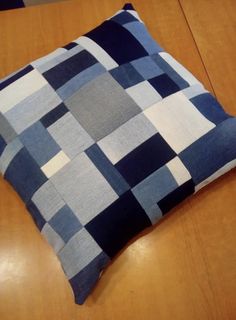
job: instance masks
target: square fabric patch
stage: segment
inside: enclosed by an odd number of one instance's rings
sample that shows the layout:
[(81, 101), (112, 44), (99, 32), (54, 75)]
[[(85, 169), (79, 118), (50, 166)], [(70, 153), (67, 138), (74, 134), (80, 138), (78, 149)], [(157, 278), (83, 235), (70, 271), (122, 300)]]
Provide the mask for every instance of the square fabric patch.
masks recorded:
[(63, 47), (35, 61), (0, 81), (0, 169), (4, 177), (20, 195), (38, 228), (53, 248), (72, 287), (76, 303), (82, 304), (92, 290), (102, 271), (122, 248), (143, 229), (156, 223), (161, 217), (186, 198), (236, 165), (236, 118), (227, 114), (216, 100), (197, 79), (154, 41), (131, 4), (126, 4), (119, 12), (96, 28)]

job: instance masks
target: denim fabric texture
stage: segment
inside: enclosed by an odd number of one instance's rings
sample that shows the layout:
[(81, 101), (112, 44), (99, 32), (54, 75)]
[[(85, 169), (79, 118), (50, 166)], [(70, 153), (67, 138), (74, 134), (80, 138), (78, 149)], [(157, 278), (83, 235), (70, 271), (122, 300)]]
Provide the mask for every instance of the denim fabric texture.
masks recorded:
[(2, 174), (19, 194), (40, 231), (54, 249), (74, 292), (76, 303), (82, 304), (93, 288), (103, 270), (117, 253), (135, 236), (145, 228), (154, 224), (165, 214), (180, 202), (236, 165), (236, 118), (227, 114), (216, 100), (195, 77), (154, 41), (131, 4), (127, 4), (120, 11), (93, 30), (44, 57), (34, 61), (20, 70), (0, 81), (0, 167)]

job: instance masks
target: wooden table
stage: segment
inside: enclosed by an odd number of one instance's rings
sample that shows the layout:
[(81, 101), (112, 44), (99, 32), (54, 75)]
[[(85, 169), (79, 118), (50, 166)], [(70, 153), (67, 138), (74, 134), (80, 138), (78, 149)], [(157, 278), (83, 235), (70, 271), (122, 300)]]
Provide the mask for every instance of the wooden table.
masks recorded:
[[(91, 320), (175, 320), (236, 319), (236, 171), (234, 170), (204, 189), (178, 207), (150, 232), (146, 233), (121, 253), (107, 270), (84, 306), (74, 304), (72, 291), (52, 250), (37, 230), (20, 199), (6, 181), (0, 178), (0, 320), (70, 320), (74, 319)], [(236, 0), (230, 0), (179, 0), (134, 0), (133, 3), (155, 39), (168, 51), (195, 74), (217, 97), (229, 113), (236, 114)], [(0, 13), (0, 77), (65, 44), (94, 27), (122, 7), (123, 1), (96, 0), (64, 1), (63, 2), (24, 9), (13, 10)]]

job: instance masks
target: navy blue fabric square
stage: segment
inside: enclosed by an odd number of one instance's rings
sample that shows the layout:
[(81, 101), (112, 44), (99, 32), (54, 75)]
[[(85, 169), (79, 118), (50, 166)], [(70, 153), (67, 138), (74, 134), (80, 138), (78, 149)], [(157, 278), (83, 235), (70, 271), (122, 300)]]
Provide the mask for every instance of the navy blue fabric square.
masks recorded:
[(62, 47), (66, 49), (69, 50), (75, 47), (76, 46), (78, 46), (78, 44), (74, 42), (71, 42), (66, 45)]
[(120, 25), (112, 21), (106, 21), (98, 27), (84, 35), (93, 40), (103, 48), (119, 65), (123, 64), (130, 61), (147, 55), (147, 52), (131, 33)]
[(130, 63), (125, 63), (127, 64), (123, 64), (123, 65), (111, 70), (110, 72), (114, 79), (125, 89), (129, 87), (133, 86), (138, 83), (143, 81), (144, 79), (136, 70)]
[(122, 195), (106, 209), (98, 215), (85, 226), (88, 231), (108, 256), (112, 257), (117, 254), (122, 247), (134, 236), (145, 228), (151, 225), (151, 221), (150, 220), (141, 206), (134, 196), (131, 191), (128, 191)]
[(180, 89), (176, 83), (169, 77), (165, 74), (163, 74), (161, 75), (148, 80), (149, 82), (157, 91), (163, 98), (174, 93), (179, 91)]
[(60, 209), (50, 220), (49, 223), (54, 230), (60, 235), (62, 239), (66, 242), (76, 233), (82, 228), (82, 226), (78, 219), (74, 214), (72, 210), (66, 205)]
[(151, 56), (151, 57), (153, 60), (168, 76), (170, 78), (177, 84), (180, 89), (183, 89), (189, 87), (189, 83), (181, 77), (181, 75), (174, 70), (158, 53), (156, 55), (156, 53), (152, 55)]
[(159, 168), (164, 165), (169, 161), (176, 156), (176, 154), (162, 137), (159, 133), (157, 133), (132, 151), (126, 156), (118, 162), (115, 166), (127, 181), (132, 188), (134, 186), (144, 179), (153, 172)]
[(28, 152), (24, 146), (17, 154), (11, 162), (6, 171), (4, 177), (12, 184), (14, 188), (20, 195), (24, 202), (27, 202), (32, 197), (34, 193), (43, 183), (47, 181), (46, 177), (40, 169), (38, 165)]
[(44, 218), (41, 214), (40, 212), (34, 203), (30, 200), (26, 205), (27, 209), (28, 209), (35, 223), (39, 229), (41, 231), (46, 222)]
[[(85, 300), (86, 298), (89, 294), (96, 283), (99, 277), (101, 272), (106, 266), (110, 261), (110, 258), (103, 252), (102, 252), (92, 260), (89, 264), (85, 266), (83, 270), (82, 270), (69, 280), (75, 296), (75, 300), (78, 304), (82, 304)], [(78, 286), (80, 289), (79, 293), (78, 291)]]
[(97, 63), (97, 60), (87, 51), (83, 50), (52, 68), (44, 73), (42, 74), (51, 85), (54, 89), (57, 89), (67, 82), (72, 78), (82, 71), (86, 69), (96, 63)]
[(24, 0), (1, 0), (0, 3), (0, 10), (4, 10), (20, 8), (25, 7), (25, 5), (23, 1)]
[(53, 124), (54, 123), (69, 111), (67, 107), (66, 107), (64, 103), (62, 103), (59, 105), (51, 111), (49, 112), (44, 116), (40, 120), (44, 127), (46, 128)]
[(186, 182), (170, 193), (165, 197), (157, 203), (163, 214), (167, 213), (169, 211), (181, 202), (186, 198), (192, 194), (193, 194), (195, 190), (195, 186), (193, 181), (192, 179)]
[(123, 10), (135, 10), (132, 4), (131, 3), (127, 3), (123, 6)]

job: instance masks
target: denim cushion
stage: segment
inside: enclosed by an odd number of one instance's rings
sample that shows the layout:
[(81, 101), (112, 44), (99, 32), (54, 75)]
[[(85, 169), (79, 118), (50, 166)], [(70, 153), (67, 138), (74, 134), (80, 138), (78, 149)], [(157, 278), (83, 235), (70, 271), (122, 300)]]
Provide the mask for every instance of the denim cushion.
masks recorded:
[(96, 283), (102, 271), (127, 242), (145, 228), (154, 224), (172, 208), (205, 185), (234, 167), (236, 163), (236, 118), (229, 115), (197, 79), (154, 41), (132, 6), (128, 4), (116, 14), (96, 28), (63, 47), (32, 63), (4, 79), (0, 83), (0, 167), (3, 175), (20, 195), (39, 229), (54, 249), (74, 291), (76, 303), (82, 304)]

